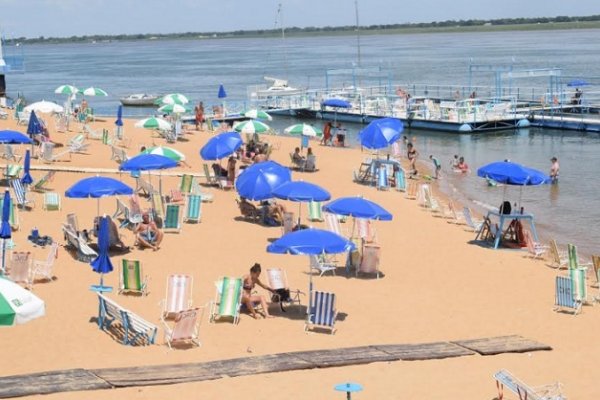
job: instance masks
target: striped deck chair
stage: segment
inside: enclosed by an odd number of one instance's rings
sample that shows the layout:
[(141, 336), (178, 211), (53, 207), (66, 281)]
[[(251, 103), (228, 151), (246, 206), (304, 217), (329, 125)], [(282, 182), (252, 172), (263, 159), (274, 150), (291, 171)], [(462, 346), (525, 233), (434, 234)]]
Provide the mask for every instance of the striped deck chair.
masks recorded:
[(463, 214), (465, 221), (465, 222), (469, 228), (470, 228), (474, 231), (479, 231), (483, 225), (484, 221), (476, 220), (472, 219), (471, 212), (469, 208), (465, 206), (463, 209)]
[(558, 245), (555, 239), (551, 239), (549, 243), (550, 257), (551, 265), (556, 268), (559, 269), (563, 268), (567, 268), (569, 264), (569, 258), (566, 252), (559, 250)]
[(411, 181), (411, 182), (408, 183), (405, 194), (405, 197), (409, 199), (416, 199), (417, 197), (417, 191), (418, 187), (416, 182)]
[(141, 219), (143, 212), (140, 203), (139, 196), (138, 198), (137, 194), (132, 194), (129, 199), (129, 203), (130, 215), (131, 219), (138, 219), (141, 223), (142, 217)]
[(32, 285), (31, 254), (30, 252), (13, 252), (9, 260), (8, 267), (8, 275), (11, 280), (15, 282), (24, 284), (26, 288), (31, 288)]
[(11, 179), (10, 182), (11, 186), (12, 186), (15, 197), (15, 203), (22, 208), (28, 207), (31, 208), (35, 203), (32, 197), (28, 196), (27, 192), (26, 192), (24, 187), (19, 178), (15, 179)]
[(532, 235), (530, 231), (525, 229), (523, 233), (527, 247), (529, 257), (536, 259), (541, 257), (545, 254), (548, 249), (548, 246), (543, 245), (534, 241)]
[(145, 195), (150, 196), (154, 193), (155, 193), (155, 190), (153, 186), (141, 176), (140, 176), (136, 178), (136, 187), (135, 191), (137, 194), (140, 190), (144, 192)]
[(49, 171), (44, 175), (32, 186), (31, 185), (32, 190), (39, 192), (42, 192), (46, 190), (46, 186), (49, 182), (53, 181), (53, 179), (56, 173), (56, 171), (52, 170), (50, 171)]
[(88, 125), (84, 123), (83, 127), (83, 131), (87, 138), (97, 140), (102, 140), (103, 138), (103, 131), (97, 131), (93, 129)]
[(379, 269), (381, 250), (380, 246), (371, 242), (370, 244), (365, 244), (362, 249), (362, 255), (361, 260), (359, 265), (356, 269), (356, 277), (360, 273), (371, 274), (375, 274), (378, 279), (380, 274)]
[(575, 294), (573, 290), (575, 284), (571, 278), (562, 276), (556, 276), (555, 293), (555, 311), (564, 311), (564, 309), (572, 310), (575, 316), (581, 309), (581, 301), (577, 300)]
[(118, 294), (129, 293), (138, 293), (144, 295), (148, 295), (147, 284), (148, 277), (143, 275), (143, 272), (141, 264), (139, 260), (122, 259), (119, 274), (119, 287)]
[(368, 219), (360, 218), (355, 218), (355, 225), (357, 232), (357, 237), (362, 239), (364, 243), (372, 243), (376, 241), (376, 232), (373, 225), (372, 221)]
[(55, 260), (58, 254), (58, 243), (54, 241), (51, 246), (47, 256), (45, 260), (33, 260), (32, 282), (34, 282), (38, 276), (47, 281), (53, 281), (53, 268)]
[(342, 229), (340, 225), (340, 221), (337, 215), (330, 213), (324, 213), (324, 215), (325, 221), (327, 225), (327, 229), (341, 236), (346, 236)]
[(192, 192), (193, 185), (195, 180), (193, 175), (185, 174), (183, 174), (180, 181), (179, 190), (184, 194), (191, 194)]
[(406, 186), (406, 182), (405, 173), (403, 169), (399, 169), (401, 170), (396, 171), (395, 176), (396, 190), (398, 191), (405, 192), (407, 188)]
[(59, 194), (55, 192), (46, 192), (48, 193), (44, 193), (43, 198), (44, 202), (43, 203), (43, 209), (47, 211), (60, 211), (61, 209), (61, 198)]
[(322, 204), (323, 203), (319, 202), (312, 201), (307, 204), (308, 208), (308, 220), (311, 221), (324, 221), (322, 211)]
[(315, 291), (311, 294), (311, 304), (305, 325), (305, 332), (315, 327), (330, 329), (332, 335), (336, 332), (335, 321), (337, 316), (336, 303), (336, 297), (334, 293), (331, 293)]
[(172, 318), (179, 312), (191, 308), (193, 302), (192, 298), (193, 278), (189, 275), (184, 275), (174, 274), (168, 276), (167, 279), (166, 292), (165, 299), (161, 300), (160, 305), (162, 309), (161, 319), (167, 319)]
[(213, 186), (218, 186), (219, 184), (216, 176), (211, 172), (209, 167), (207, 163), (203, 163), (203, 168), (206, 181), (208, 185)]
[(335, 271), (337, 267), (337, 262), (334, 260), (324, 255), (310, 255), (310, 266), (311, 270), (318, 270), (319, 276), (323, 276), (327, 272), (332, 272), (333, 275), (335, 275)]
[(242, 291), (242, 279), (240, 278), (224, 277), (222, 280), (215, 282), (216, 292), (215, 301), (211, 303), (210, 322), (214, 322), (224, 317), (227, 318), (232, 318), (234, 324), (238, 323), (240, 314)]
[(169, 202), (171, 203), (175, 203), (180, 204), (185, 202), (185, 198), (183, 193), (178, 189), (171, 189), (170, 191)]
[(19, 178), (19, 176), (22, 170), (22, 166), (18, 164), (8, 164), (4, 172), (4, 177), (7, 179), (14, 179)]
[(182, 223), (182, 210), (183, 206), (179, 204), (172, 204), (170, 203), (166, 205), (165, 218), (163, 222), (163, 232), (174, 232), (178, 233), (181, 231)]
[(424, 207), (429, 209), (434, 212), (440, 212), (441, 208), (439, 204), (435, 198), (433, 196), (431, 191), (431, 187), (428, 185), (422, 185), (423, 202), (421, 205)]
[(191, 192), (192, 194), (196, 194), (200, 196), (203, 203), (204, 202), (213, 202), (214, 198), (214, 194), (207, 192), (203, 192), (201, 187), (199, 183), (196, 179), (194, 179)]
[[(19, 211), (14, 202), (11, 202), (11, 207), (9, 217), (9, 222), (12, 230), (17, 231), (19, 228)], [(2, 210), (4, 198), (3, 195), (0, 199), (0, 210)]]
[(68, 154), (70, 159), (72, 152), (70, 147), (56, 154), (54, 152), (55, 144), (51, 142), (41, 142), (39, 150), (39, 156), (43, 161), (47, 163), (51, 163), (63, 158), (61, 157)]
[(387, 190), (389, 189), (389, 185), (387, 169), (385, 166), (381, 166), (377, 171), (377, 189), (380, 190)]
[(285, 212), (283, 213), (282, 234), (285, 234), (284, 235), (290, 232), (292, 232), (296, 222), (294, 217), (294, 213), (292, 212)]
[[(592, 261), (594, 272), (594, 277), (596, 281), (595, 285), (592, 285), (599, 288), (600, 288), (600, 256), (596, 255), (592, 255)], [(600, 292), (598, 295), (594, 297), (594, 301), (596, 302), (600, 302)]]
[(186, 211), (184, 218), (184, 222), (192, 222), (199, 223), (201, 220), (201, 216), (202, 206), (201, 202), (202, 200), (200, 195), (192, 194), (188, 196), (187, 206), (185, 207)]
[(204, 308), (195, 308), (182, 311), (176, 314), (174, 321), (174, 325), (172, 328), (163, 320), (164, 332), (164, 339), (171, 350), (175, 346), (179, 346), (185, 344), (190, 344), (193, 346), (200, 346), (201, 344), (199, 340), (199, 327), (202, 317)]
[(582, 303), (587, 303), (587, 286), (586, 282), (587, 276), (587, 270), (590, 263), (580, 264), (576, 246), (572, 244), (568, 244), (569, 268), (569, 275), (572, 281), (574, 298)]
[(165, 216), (165, 212), (164, 199), (158, 192), (154, 192), (151, 196), (151, 201), (153, 214), (155, 218), (159, 218), (164, 220)]
[(13, 161), (18, 162), (21, 160), (22, 156), (15, 153), (14, 148), (11, 144), (4, 144), (3, 147), (3, 152), (1, 155), (2, 158), (9, 160), (15, 160)]

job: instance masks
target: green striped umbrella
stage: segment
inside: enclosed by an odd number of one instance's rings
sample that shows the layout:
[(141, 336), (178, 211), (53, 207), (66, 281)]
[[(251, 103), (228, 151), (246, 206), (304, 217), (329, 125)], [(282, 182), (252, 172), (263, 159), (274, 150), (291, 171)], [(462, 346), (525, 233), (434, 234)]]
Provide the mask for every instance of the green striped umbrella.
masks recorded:
[(32, 293), (13, 282), (5, 278), (0, 276), (0, 326), (12, 326), (18, 324), (22, 324), (39, 317), (44, 316), (45, 312), (45, 306), (44, 301), (40, 299)]
[(170, 130), (172, 127), (170, 123), (160, 118), (153, 117), (140, 120), (135, 123), (135, 127), (141, 128), (152, 129)]
[(177, 104), (181, 105), (189, 103), (189, 99), (184, 95), (179, 93), (173, 93), (164, 96), (156, 100), (155, 103), (157, 105), (173, 104)]
[(272, 117), (266, 112), (261, 110), (253, 109), (242, 113), (243, 116), (254, 119), (261, 119), (265, 120), (272, 121)]
[(57, 88), (53, 91), (57, 94), (61, 94), (70, 95), (75, 94), (79, 92), (79, 89), (74, 86), (70, 85), (62, 85)]
[(259, 121), (255, 120), (251, 120), (247, 121), (244, 121), (234, 126), (234, 130), (240, 133), (251, 134), (258, 133), (262, 133), (271, 130), (269, 126)]
[(99, 88), (91, 87), (78, 91), (82, 94), (86, 96), (108, 96), (107, 92)]
[(296, 124), (289, 127), (283, 131), (288, 134), (301, 135), (315, 137), (319, 137), (323, 135), (322, 130), (311, 125), (306, 124)]
[(156, 146), (157, 147), (152, 147), (145, 150), (141, 153), (148, 154), (152, 154), (161, 155), (169, 158), (177, 162), (185, 160), (185, 155), (179, 151), (170, 147)]
[(190, 108), (186, 107), (185, 105), (177, 104), (168, 104), (161, 106), (158, 110), (159, 112), (170, 113), (176, 113), (176, 114), (188, 112), (190, 111)]

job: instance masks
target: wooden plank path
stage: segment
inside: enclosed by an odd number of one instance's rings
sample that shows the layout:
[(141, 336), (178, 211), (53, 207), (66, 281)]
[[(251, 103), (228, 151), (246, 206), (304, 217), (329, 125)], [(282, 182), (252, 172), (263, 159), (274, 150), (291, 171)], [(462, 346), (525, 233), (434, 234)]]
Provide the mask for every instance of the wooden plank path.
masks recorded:
[(375, 362), (409, 361), (439, 359), (464, 356), (489, 355), (512, 352), (551, 350), (551, 347), (516, 335), (469, 340), (413, 344), (389, 344), (284, 353), (187, 364), (162, 365), (135, 367), (92, 369), (75, 369), (4, 377), (0, 377), (0, 398), (7, 398), (72, 391), (97, 390), (124, 387), (146, 386), (205, 381), (230, 377), (297, 370), (367, 364)]

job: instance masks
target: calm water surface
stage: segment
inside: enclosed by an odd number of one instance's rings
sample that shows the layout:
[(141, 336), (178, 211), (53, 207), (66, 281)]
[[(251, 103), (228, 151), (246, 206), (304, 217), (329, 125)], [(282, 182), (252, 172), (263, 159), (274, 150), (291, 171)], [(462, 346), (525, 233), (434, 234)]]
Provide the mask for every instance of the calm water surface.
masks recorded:
[[(92, 98), (88, 101), (100, 114), (115, 114), (120, 96), (138, 92), (182, 92), (195, 101), (202, 100), (208, 105), (218, 103), (217, 92), (220, 82), (226, 86), (229, 101), (245, 99), (247, 86), (263, 83), (263, 75), (288, 78), (293, 86), (317, 88), (325, 87), (325, 70), (336, 68), (349, 68), (356, 59), (355, 37), (320, 37), (315, 38), (267, 39), (245, 39), (46, 45), (32, 45), (24, 48), (27, 73), (8, 77), (9, 95), (24, 93), (29, 100), (49, 99), (61, 102), (65, 100), (52, 92), (58, 85), (70, 83), (80, 87), (96, 86), (106, 90), (112, 95), (106, 98)], [(557, 156), (561, 164), (560, 185), (520, 189), (489, 188), (474, 174), (460, 176), (446, 172), (442, 186), (455, 197), (483, 210), (480, 204), (499, 206), (504, 195), (513, 202), (521, 198), (526, 210), (535, 214), (538, 227), (544, 237), (555, 237), (561, 243), (574, 242), (586, 253), (600, 253), (600, 187), (597, 177), (600, 166), (600, 138), (596, 135), (553, 130), (526, 129), (492, 134), (455, 135), (423, 131), (406, 131), (407, 136), (414, 136), (423, 160), (432, 153), (447, 164), (453, 154), (463, 155), (473, 170), (486, 163), (507, 158), (547, 172), (550, 156)], [(396, 84), (420, 83), (462, 85), (467, 84), (469, 59), (482, 64), (504, 65), (514, 62), (514, 69), (560, 67), (568, 77), (600, 77), (600, 30), (576, 30), (571, 31), (432, 34), (367, 36), (362, 37), (362, 59), (365, 66), (384, 66), (390, 71), (389, 78)], [(481, 74), (474, 77), (473, 85), (493, 85), (493, 74)], [(544, 78), (525, 82), (515, 81), (513, 85), (546, 87)], [(272, 125), (280, 130), (293, 122), (292, 118), (276, 118)], [(126, 109), (125, 115), (147, 115), (150, 110)], [(336, 78), (332, 84), (351, 84), (350, 76)], [(361, 125), (347, 124), (350, 134), (357, 134)], [(374, 81), (362, 84), (378, 84)]]

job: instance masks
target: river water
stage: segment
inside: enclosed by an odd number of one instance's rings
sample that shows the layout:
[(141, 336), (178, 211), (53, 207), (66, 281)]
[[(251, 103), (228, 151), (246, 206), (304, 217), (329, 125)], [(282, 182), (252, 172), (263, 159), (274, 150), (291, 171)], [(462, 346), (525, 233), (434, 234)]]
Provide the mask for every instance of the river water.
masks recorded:
[[(81, 87), (97, 86), (109, 92), (109, 97), (87, 99), (98, 114), (115, 114), (119, 96), (138, 92), (155, 93), (182, 92), (195, 102), (202, 100), (207, 105), (218, 103), (217, 94), (219, 84), (226, 86), (228, 101), (245, 100), (248, 86), (262, 83), (264, 75), (287, 78), (293, 86), (317, 88), (325, 87), (327, 69), (350, 68), (357, 59), (356, 39), (350, 36), (273, 39), (235, 39), (41, 45), (24, 46), (26, 74), (8, 75), (7, 82), (9, 95), (24, 94), (29, 101), (48, 99), (62, 103), (65, 99), (53, 93), (55, 87), (68, 83)], [(497, 207), (505, 197), (513, 202), (521, 198), (526, 211), (534, 213), (541, 237), (554, 237), (561, 243), (576, 243), (584, 254), (600, 253), (600, 187), (597, 177), (600, 166), (600, 139), (597, 134), (553, 130), (523, 129), (508, 132), (459, 135), (418, 130), (404, 131), (411, 138), (415, 137), (422, 161), (431, 153), (444, 162), (444, 178), (441, 185), (449, 194), (483, 212), (482, 204)], [(481, 64), (500, 65), (513, 64), (515, 69), (561, 67), (565, 77), (600, 77), (600, 30), (386, 35), (362, 36), (362, 66), (384, 66), (389, 73), (384, 79), (398, 84), (467, 85), (469, 60)], [(474, 173), (462, 176), (449, 172), (448, 163), (454, 153), (464, 156), (473, 170), (486, 163), (507, 158), (547, 172), (551, 156), (559, 157), (561, 166), (560, 184), (528, 188), (490, 188)], [(513, 86), (537, 86), (543, 89), (548, 81), (538, 78), (511, 82)], [(494, 74), (473, 75), (473, 84), (490, 86), (494, 84)], [(296, 120), (281, 116), (273, 121), (273, 128), (282, 129)], [(138, 116), (149, 114), (151, 110), (126, 108), (125, 115)], [(331, 80), (332, 85), (353, 84), (350, 75)], [(350, 135), (355, 136), (362, 126), (346, 123)]]

